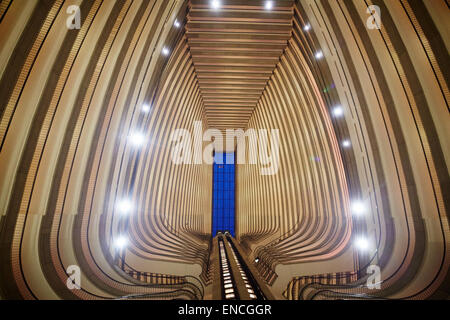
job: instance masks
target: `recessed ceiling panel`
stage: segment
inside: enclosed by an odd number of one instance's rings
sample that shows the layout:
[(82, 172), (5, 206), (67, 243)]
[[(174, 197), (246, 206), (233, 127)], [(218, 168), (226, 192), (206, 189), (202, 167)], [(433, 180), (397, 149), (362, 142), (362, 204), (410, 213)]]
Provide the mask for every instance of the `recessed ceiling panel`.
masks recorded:
[(229, 128), (245, 128), (262, 93), (290, 39), (292, 30), (293, 6), (293, 1), (232, 1), (191, 0), (186, 32), (200, 86), (206, 113), (210, 127), (222, 130)]

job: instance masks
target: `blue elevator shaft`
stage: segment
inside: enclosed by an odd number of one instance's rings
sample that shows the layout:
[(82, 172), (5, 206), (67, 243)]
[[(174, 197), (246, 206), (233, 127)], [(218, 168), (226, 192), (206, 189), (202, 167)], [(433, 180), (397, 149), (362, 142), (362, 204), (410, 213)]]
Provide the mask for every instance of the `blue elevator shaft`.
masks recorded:
[(215, 153), (213, 169), (213, 186), (212, 231), (212, 235), (215, 236), (219, 231), (223, 232), (228, 231), (234, 238), (235, 234), (235, 153)]

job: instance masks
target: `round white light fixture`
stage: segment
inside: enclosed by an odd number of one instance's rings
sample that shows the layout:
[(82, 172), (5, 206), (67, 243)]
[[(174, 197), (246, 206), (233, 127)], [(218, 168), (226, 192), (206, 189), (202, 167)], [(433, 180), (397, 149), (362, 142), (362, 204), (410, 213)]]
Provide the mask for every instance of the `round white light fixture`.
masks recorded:
[(311, 29), (311, 25), (309, 23), (305, 25), (303, 29), (305, 31), (309, 31)]
[(261, 260), (258, 258), (259, 257), (255, 258), (254, 262), (255, 260), (255, 263), (257, 263)]
[(351, 209), (352, 213), (358, 216), (365, 214), (367, 209), (365, 204), (361, 201), (354, 201), (351, 206)]
[(130, 142), (135, 146), (137, 147), (143, 145), (145, 141), (145, 136), (141, 133), (137, 132), (133, 132), (129, 137)]
[(341, 117), (344, 113), (343, 108), (341, 106), (337, 106), (335, 107), (334, 107), (332, 112), (335, 118), (336, 117)]
[(342, 142), (342, 146), (345, 148), (349, 148), (351, 146), (351, 142), (349, 140), (345, 140)]
[(133, 207), (132, 203), (128, 200), (121, 200), (117, 205), (117, 209), (122, 215), (126, 215), (130, 213), (133, 208)]
[(364, 237), (360, 237), (355, 240), (354, 244), (356, 247), (357, 248), (362, 251), (365, 251), (369, 249), (369, 241)]
[(128, 243), (128, 239), (124, 236), (119, 236), (114, 242), (114, 246), (118, 249), (122, 249), (126, 247)]
[(174, 25), (177, 29), (178, 28), (181, 26), (180, 22), (176, 19), (174, 23)]
[(221, 4), (219, 0), (212, 0), (211, 2), (211, 6), (214, 10), (218, 10), (221, 6)]
[(148, 104), (144, 104), (142, 107), (142, 111), (145, 113), (149, 113), (151, 109), (149, 105)]
[(170, 52), (168, 48), (167, 47), (163, 47), (162, 52), (162, 53), (164, 56), (168, 56)]
[(265, 8), (267, 10), (272, 10), (274, 5), (273, 2), (274, 1), (266, 1)]
[(315, 57), (317, 60), (318, 58), (318, 60), (323, 58), (323, 56), (324, 56), (322, 51), (317, 51), (319, 52), (316, 52)]

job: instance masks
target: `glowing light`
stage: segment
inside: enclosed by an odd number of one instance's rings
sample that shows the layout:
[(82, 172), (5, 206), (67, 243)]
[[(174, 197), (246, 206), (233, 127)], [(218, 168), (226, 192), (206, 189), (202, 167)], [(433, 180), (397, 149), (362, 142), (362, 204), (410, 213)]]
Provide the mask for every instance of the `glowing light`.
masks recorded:
[(151, 109), (149, 105), (148, 104), (144, 104), (142, 107), (142, 111), (145, 113), (149, 113)]
[(166, 47), (165, 46), (162, 50), (162, 54), (165, 56), (168, 56), (170, 52), (168, 48)]
[(349, 140), (345, 140), (342, 142), (342, 146), (345, 148), (349, 148), (351, 146), (351, 142)]
[(303, 29), (305, 31), (309, 31), (311, 29), (311, 25), (309, 23), (305, 25)]
[(335, 118), (336, 117), (341, 117), (344, 113), (343, 108), (340, 106), (336, 106), (333, 110), (332, 112)]
[(117, 208), (120, 213), (124, 215), (126, 215), (130, 213), (133, 208), (133, 207), (132, 203), (128, 200), (122, 200), (117, 204)]
[(318, 51), (319, 52), (316, 52), (315, 57), (317, 60), (318, 58), (318, 60), (323, 58), (323, 52), (322, 51)]
[(265, 8), (267, 10), (272, 10), (274, 5), (273, 2), (274, 1), (266, 1)]
[(368, 250), (369, 248), (369, 241), (364, 237), (360, 237), (355, 240), (354, 244), (359, 250), (364, 251)]
[(255, 258), (255, 263), (257, 263), (261, 260), (259, 258)]
[(211, 2), (211, 6), (214, 10), (218, 10), (221, 6), (221, 4), (219, 0), (214, 0)]
[(135, 146), (138, 147), (144, 144), (145, 140), (145, 136), (141, 133), (137, 132), (133, 132), (129, 137), (130, 142)]
[(365, 214), (367, 209), (365, 204), (361, 201), (356, 201), (351, 204), (351, 209), (353, 213), (354, 214), (359, 216)]
[(119, 236), (114, 242), (114, 244), (117, 249), (122, 249), (126, 247), (128, 243), (128, 239), (124, 236)]
[(179, 21), (177, 20), (175, 20), (174, 25), (176, 28), (179, 28), (181, 25)]

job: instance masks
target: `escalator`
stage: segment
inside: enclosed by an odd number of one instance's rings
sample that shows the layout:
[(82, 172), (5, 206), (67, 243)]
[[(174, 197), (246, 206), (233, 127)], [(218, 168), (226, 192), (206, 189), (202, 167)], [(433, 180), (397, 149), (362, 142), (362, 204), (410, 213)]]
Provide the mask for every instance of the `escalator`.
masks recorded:
[(214, 287), (215, 299), (222, 300), (273, 300), (273, 297), (265, 284), (256, 273), (256, 271), (244, 257), (243, 253), (238, 244), (229, 232), (221, 233), (220, 231), (214, 240), (217, 247), (217, 277), (215, 277)]

